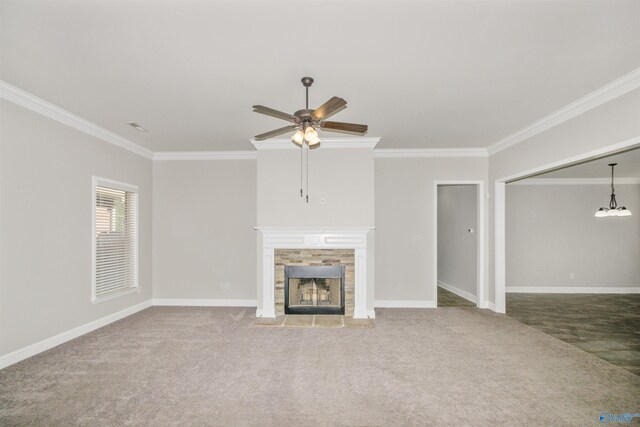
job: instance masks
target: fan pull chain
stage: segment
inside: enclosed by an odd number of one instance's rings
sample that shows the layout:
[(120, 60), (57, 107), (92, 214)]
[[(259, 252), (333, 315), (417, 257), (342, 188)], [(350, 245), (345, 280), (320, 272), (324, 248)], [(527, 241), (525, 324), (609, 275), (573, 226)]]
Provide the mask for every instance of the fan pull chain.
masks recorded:
[(615, 194), (614, 181), (614, 170), (615, 164), (610, 164), (612, 170), (611, 177), (612, 177), (611, 182), (611, 197), (609, 207), (610, 205), (610, 209), (616, 209), (617, 207), (617, 203)]
[[(306, 146), (306, 196), (305, 200), (308, 205), (309, 202), (309, 149), (308, 142), (306, 145), (304, 139), (303, 142), (303, 146)], [(305, 100), (305, 104), (307, 110), (309, 107), (309, 86), (305, 85), (305, 94), (306, 92)]]
[(307, 192), (306, 197), (306, 203), (309, 203), (309, 149), (308, 144), (306, 144), (307, 148), (306, 149), (306, 188)]
[(300, 148), (301, 150), (300, 155), (301, 153), (300, 160), (300, 197), (303, 198), (303, 156), (304, 140), (303, 143)]

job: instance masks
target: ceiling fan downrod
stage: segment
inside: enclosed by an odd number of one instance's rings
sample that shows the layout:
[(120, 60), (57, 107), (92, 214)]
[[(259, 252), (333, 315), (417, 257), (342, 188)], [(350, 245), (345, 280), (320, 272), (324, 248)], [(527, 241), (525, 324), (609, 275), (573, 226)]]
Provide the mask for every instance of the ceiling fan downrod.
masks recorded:
[(305, 109), (309, 110), (309, 87), (313, 84), (314, 80), (313, 78), (309, 77), (302, 77), (301, 81), (306, 90), (306, 100)]

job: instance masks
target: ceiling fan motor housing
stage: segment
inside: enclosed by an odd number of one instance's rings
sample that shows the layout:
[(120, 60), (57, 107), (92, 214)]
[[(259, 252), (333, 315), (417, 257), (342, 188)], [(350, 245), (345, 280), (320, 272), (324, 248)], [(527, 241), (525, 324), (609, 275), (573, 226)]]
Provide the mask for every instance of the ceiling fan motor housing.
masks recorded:
[(314, 110), (308, 109), (302, 109), (295, 112), (294, 115), (297, 119), (296, 121), (304, 126), (303, 127), (303, 128), (311, 124), (313, 120), (312, 114)]

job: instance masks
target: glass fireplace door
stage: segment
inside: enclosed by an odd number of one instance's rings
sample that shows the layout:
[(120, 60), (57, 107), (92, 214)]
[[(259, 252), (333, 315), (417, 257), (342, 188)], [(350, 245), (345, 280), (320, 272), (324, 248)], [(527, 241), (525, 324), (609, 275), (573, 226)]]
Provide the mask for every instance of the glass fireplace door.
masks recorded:
[(285, 266), (285, 314), (344, 314), (344, 266)]

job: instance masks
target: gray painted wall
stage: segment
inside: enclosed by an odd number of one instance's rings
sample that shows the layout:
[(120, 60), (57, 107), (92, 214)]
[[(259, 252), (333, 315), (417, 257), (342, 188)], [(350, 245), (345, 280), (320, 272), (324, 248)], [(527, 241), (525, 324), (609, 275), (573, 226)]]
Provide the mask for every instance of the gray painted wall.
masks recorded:
[[(374, 177), (373, 148), (342, 149), (322, 148), (309, 152), (309, 203), (304, 203), (299, 196), (300, 184), (300, 151), (296, 149), (258, 149), (258, 161), (257, 174), (258, 184), (257, 225), (261, 227), (374, 227)], [(321, 203), (322, 197), (326, 203)]]
[(256, 232), (253, 228), (256, 223), (256, 160), (203, 160), (199, 161), (157, 161), (154, 166), (154, 299), (256, 299)]
[[(368, 188), (373, 189), (373, 182), (365, 180), (372, 168), (365, 164), (371, 152), (365, 149), (312, 151), (317, 169), (311, 183), (312, 203), (308, 206), (300, 205), (297, 196), (299, 175), (297, 150), (260, 150), (259, 157), (266, 151), (276, 165), (265, 168), (259, 162), (256, 175), (256, 162), (251, 160), (201, 161), (157, 161), (154, 170), (154, 298), (256, 299), (256, 274), (261, 259), (253, 226), (261, 211), (256, 206), (257, 188), (263, 188), (269, 194), (262, 197), (262, 203), (270, 205), (261, 226), (351, 226), (366, 225), (374, 216), (368, 209), (374, 197), (366, 193)], [(375, 159), (375, 262), (371, 265), (375, 273), (375, 298), (389, 300), (433, 300), (434, 206), (433, 182), (438, 179), (485, 179), (487, 158), (462, 158), (458, 159)], [(326, 161), (338, 158), (340, 176), (323, 182), (327, 169), (320, 168), (320, 152)], [(358, 161), (362, 161), (360, 178), (353, 171), (347, 174), (347, 165)], [(347, 207), (336, 207), (336, 200), (348, 199), (355, 190), (353, 204)], [(353, 187), (361, 178), (368, 182), (362, 195)], [(319, 205), (318, 200), (321, 194), (326, 198), (326, 206)], [(220, 283), (230, 283), (229, 289), (221, 289)], [(222, 243), (230, 245), (222, 251)]]
[[(438, 281), (477, 297), (477, 185), (438, 185), (438, 229), (437, 236), (438, 242), (437, 267)], [(469, 229), (473, 229), (473, 233), (468, 233)]]
[(375, 163), (375, 199), (376, 233), (375, 296), (376, 300), (423, 301), (434, 302), (435, 275), (434, 254), (436, 246), (434, 231), (435, 227), (435, 193), (434, 182), (440, 180), (471, 180), (486, 181), (487, 158), (376, 158)]
[(609, 205), (610, 185), (507, 185), (506, 200), (506, 287), (640, 287), (640, 185), (619, 185), (615, 188), (618, 202), (632, 211), (633, 216), (616, 218), (595, 218), (594, 214), (598, 207)]
[[(0, 356), (6, 354), (145, 301), (151, 299), (151, 248), (152, 166), (151, 161), (102, 141), (9, 102), (0, 101), (1, 130), (0, 149)], [(133, 184), (139, 187), (139, 291), (94, 304), (91, 302), (92, 270), (92, 175)]]

